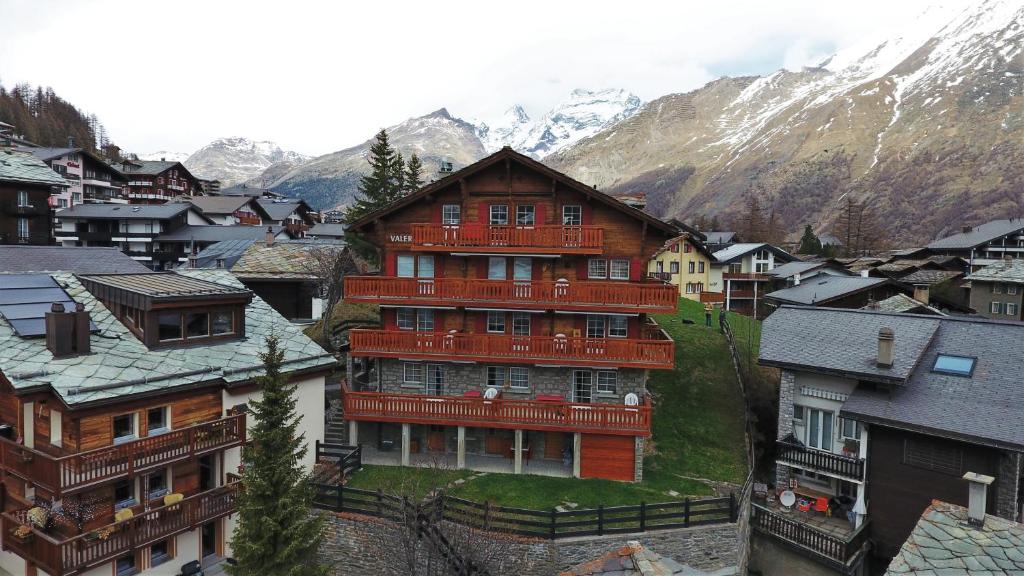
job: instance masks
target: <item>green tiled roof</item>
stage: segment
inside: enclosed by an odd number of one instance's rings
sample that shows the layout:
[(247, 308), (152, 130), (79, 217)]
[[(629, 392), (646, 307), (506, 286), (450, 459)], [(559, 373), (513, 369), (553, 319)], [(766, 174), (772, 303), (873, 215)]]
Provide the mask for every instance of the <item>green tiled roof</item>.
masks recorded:
[(0, 181), (6, 181), (48, 185), (65, 186), (69, 183), (41, 160), (30, 154), (0, 148)]
[[(285, 355), (283, 371), (287, 372), (320, 367), (326, 368), (335, 364), (335, 359), (257, 296), (245, 309), (246, 338), (207, 345), (150, 350), (110, 313), (106, 307), (89, 293), (75, 275), (61, 272), (52, 275), (74, 300), (83, 304), (99, 330), (91, 336), (91, 354), (57, 359), (47, 350), (44, 338), (18, 338), (6, 321), (0, 320), (0, 370), (16, 389), (49, 385), (69, 405), (157, 391), (219, 379), (228, 385), (246, 381), (263, 374), (260, 356), (266, 336), (277, 335)], [(244, 290), (243, 285), (226, 270), (184, 270), (182, 274)]]

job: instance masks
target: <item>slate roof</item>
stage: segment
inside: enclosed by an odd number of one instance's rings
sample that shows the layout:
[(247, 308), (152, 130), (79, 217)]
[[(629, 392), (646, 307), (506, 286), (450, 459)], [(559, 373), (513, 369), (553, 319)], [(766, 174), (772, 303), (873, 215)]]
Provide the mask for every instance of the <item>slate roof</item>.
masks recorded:
[(304, 206), (308, 209), (304, 202), (300, 200), (284, 202), (276, 202), (270, 199), (258, 198), (257, 202), (267, 214), (271, 220), (280, 221), (285, 219), (301, 207)]
[(80, 204), (61, 210), (55, 214), (59, 218), (108, 219), (153, 219), (160, 220), (172, 218), (184, 212), (194, 208), (189, 203), (167, 203), (163, 204), (134, 205), (122, 204)]
[(173, 161), (134, 160), (133, 164), (137, 165), (137, 168), (124, 172), (128, 174), (158, 175), (176, 165), (181, 163)]
[(43, 147), (21, 146), (16, 146), (17, 151), (29, 153), (41, 160), (46, 161), (79, 151), (79, 148), (67, 147)]
[(758, 249), (770, 246), (765, 243), (738, 243), (716, 251), (713, 254), (714, 259), (719, 263), (726, 263)]
[(928, 249), (934, 250), (953, 249), (970, 249), (986, 243), (1005, 235), (1024, 232), (1024, 219), (1001, 219), (992, 221), (973, 227), (971, 231), (958, 233), (935, 241), (927, 245)]
[(282, 233), (282, 227), (276, 226), (233, 225), (228, 226), (210, 225), (184, 225), (173, 231), (157, 236), (156, 241), (179, 242), (187, 242), (191, 241), (202, 242), (217, 242), (227, 240), (236, 240), (240, 239), (261, 240), (265, 239), (268, 227), (272, 229), (275, 235)]
[(172, 272), (151, 272), (142, 274), (78, 275), (80, 280), (93, 282), (115, 288), (152, 297), (214, 296), (219, 295), (246, 296), (252, 293), (248, 290)]
[(769, 276), (780, 279), (785, 279), (793, 276), (798, 273), (805, 274), (823, 267), (829, 268), (831, 273), (842, 275), (847, 275), (848, 271), (827, 261), (802, 261), (796, 260), (776, 267), (766, 273)]
[[(82, 303), (99, 329), (91, 338), (91, 354), (55, 359), (46, 348), (45, 339), (17, 337), (6, 321), (0, 320), (0, 370), (15, 389), (49, 386), (68, 406), (212, 382), (228, 385), (245, 382), (264, 374), (259, 356), (267, 336), (273, 334), (279, 337), (285, 357), (284, 371), (326, 368), (335, 365), (335, 359), (257, 296), (245, 310), (246, 338), (242, 340), (226, 340), (206, 345), (150, 350), (110, 313), (108, 309), (88, 292), (76, 276), (63, 272), (51, 275), (75, 301)], [(243, 285), (226, 270), (187, 270), (180, 274), (217, 283), (235, 289), (244, 289)]]
[(684, 565), (644, 547), (635, 541), (631, 541), (627, 545), (612, 551), (596, 559), (575, 566), (566, 571), (560, 573), (560, 576), (696, 576), (712, 575), (721, 576), (736, 574), (735, 568), (727, 568), (711, 572), (707, 572)]
[(333, 237), (340, 238), (345, 235), (345, 225), (336, 223), (316, 223), (306, 234), (312, 236)]
[(143, 272), (150, 272), (146, 266), (131, 258), (115, 247), (73, 247), (51, 246), (11, 246), (0, 246), (0, 273), (19, 273), (63, 271), (86, 274)]
[(962, 272), (947, 270), (940, 270), (920, 269), (900, 278), (899, 281), (906, 284), (922, 284), (931, 285), (940, 283), (962, 276)]
[(334, 250), (341, 251), (343, 247), (336, 245), (292, 243), (278, 243), (268, 246), (264, 243), (254, 243), (248, 247), (231, 270), (238, 277), (244, 279), (295, 279), (316, 280), (316, 275), (310, 271), (311, 262), (310, 255), (311, 250)]
[(963, 507), (935, 500), (924, 512), (897, 556), (891, 561), (885, 576), (938, 576), (946, 574), (961, 574), (973, 576), (998, 576), (1024, 573), (1024, 525), (986, 514), (984, 523), (980, 528), (967, 524), (967, 510)]
[(68, 186), (68, 182), (53, 170), (43, 161), (31, 154), (19, 152), (3, 148), (0, 152), (0, 181), (4, 181), (31, 184), (57, 186)]
[(865, 310), (873, 310), (882, 312), (899, 313), (907, 313), (911, 312), (928, 314), (928, 313), (940, 316), (945, 316), (946, 314), (935, 308), (904, 294), (900, 293), (883, 300), (871, 303), (861, 308)]
[(702, 233), (705, 235), (707, 244), (726, 244), (731, 243), (736, 235), (736, 232), (724, 231), (711, 231)]
[[(217, 242), (206, 247), (197, 254), (194, 259), (196, 268), (209, 268), (216, 267), (217, 260), (222, 260), (224, 268), (230, 269), (238, 260), (248, 247), (255, 243), (263, 240), (251, 239), (237, 239), (233, 240), (225, 240)], [(187, 263), (182, 266), (188, 266)]]
[(786, 303), (812, 305), (818, 303), (826, 303), (832, 300), (891, 283), (890, 279), (853, 276), (836, 276), (823, 274), (814, 277), (798, 285), (768, 293), (764, 297)]
[[(763, 322), (759, 361), (764, 365), (846, 375), (865, 380), (898, 383), (905, 383), (938, 329), (940, 322), (938, 317), (887, 313), (848, 309), (795, 306), (782, 306)], [(876, 365), (878, 332), (884, 326), (895, 331), (894, 364), (891, 368), (881, 368)]]
[(194, 205), (200, 210), (205, 213), (212, 214), (231, 214), (238, 210), (250, 202), (251, 198), (243, 196), (196, 196), (187, 200)]
[(1009, 264), (1004, 261), (987, 266), (973, 273), (966, 277), (967, 280), (976, 280), (986, 282), (1017, 283), (1020, 284), (1024, 283), (1024, 259), (1014, 259)]

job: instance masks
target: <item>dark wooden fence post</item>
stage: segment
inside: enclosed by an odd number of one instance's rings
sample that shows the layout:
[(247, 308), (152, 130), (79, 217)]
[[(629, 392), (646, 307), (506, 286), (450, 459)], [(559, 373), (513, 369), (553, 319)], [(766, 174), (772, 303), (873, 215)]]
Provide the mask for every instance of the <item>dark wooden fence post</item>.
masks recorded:
[(640, 504), (639, 527), (640, 531), (642, 532), (646, 530), (646, 505), (644, 501), (641, 501)]
[[(552, 507), (550, 515), (550, 538), (553, 539), (556, 537), (556, 518), (557, 510)], [(4, 488), (2, 484), (0, 484), (0, 488)]]
[(598, 535), (603, 535), (604, 513), (604, 509), (603, 504), (599, 505), (597, 510), (598, 514)]
[(382, 506), (383, 494), (382, 489), (378, 488), (376, 495), (376, 500), (377, 516), (382, 518)]
[(337, 512), (344, 512), (344, 487), (341, 483), (336, 486), (337, 492)]
[(730, 500), (729, 504), (730, 508), (730, 522), (736, 522), (738, 518), (737, 502), (736, 497), (734, 492), (730, 492)]
[(684, 526), (689, 528), (690, 522), (690, 498), (686, 496), (684, 503)]
[(489, 531), (490, 527), (490, 521), (491, 509), (489, 501), (485, 501), (484, 504), (485, 508), (484, 521), (484, 529)]

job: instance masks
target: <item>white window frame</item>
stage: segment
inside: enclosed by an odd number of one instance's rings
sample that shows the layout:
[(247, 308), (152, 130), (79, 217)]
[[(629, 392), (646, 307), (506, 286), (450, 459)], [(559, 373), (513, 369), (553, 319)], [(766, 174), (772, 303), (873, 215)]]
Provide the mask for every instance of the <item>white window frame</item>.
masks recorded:
[(1003, 288), (1001, 283), (993, 283), (992, 288), (992, 293), (995, 294), (1002, 294), (1003, 292)]
[(409, 384), (422, 385), (424, 382), (424, 368), (423, 364), (412, 362), (403, 362), (403, 384)]
[(30, 229), (29, 222), (27, 218), (17, 218), (17, 233), (19, 239), (28, 239), (30, 236)]
[(990, 302), (990, 314), (1000, 314), (1002, 308), (1000, 302), (992, 301), (994, 302)]
[[(170, 408), (169, 404), (164, 406), (154, 407), (146, 409), (147, 421), (147, 436), (153, 436), (165, 433), (171, 431)], [(149, 423), (149, 412), (160, 409), (163, 413), (164, 425), (156, 428), (152, 428)]]
[(592, 258), (588, 259), (587, 274), (588, 279), (606, 279), (608, 276), (608, 262), (606, 259)]
[(135, 412), (119, 414), (112, 417), (111, 424), (113, 434), (114, 419), (125, 416), (130, 417), (132, 426), (132, 432), (130, 435), (118, 437), (113, 437), (113, 444), (117, 445), (129, 442), (138, 439), (139, 431), (138, 413)]
[(506, 204), (493, 204), (489, 206), (488, 224), (493, 226), (508, 225), (509, 220), (508, 205)]
[(1005, 314), (1011, 316), (1017, 316), (1017, 303), (1006, 303), (1006, 309)]
[(531, 329), (531, 314), (524, 312), (512, 312), (512, 334), (516, 336), (529, 336)]
[(694, 288), (692, 283), (687, 282), (685, 286), (685, 293), (689, 294), (693, 294), (693, 288)]
[(487, 386), (499, 388), (503, 387), (507, 381), (508, 373), (507, 367), (503, 366), (487, 366)]
[(680, 264), (678, 261), (674, 261), (670, 263), (670, 274), (678, 274), (680, 269)]
[[(417, 257), (415, 274), (419, 278), (434, 278), (436, 272), (435, 265), (436, 261), (433, 255), (418, 255)], [(429, 275), (427, 272), (429, 269)]]
[(562, 217), (563, 225), (570, 226), (577, 226), (582, 225), (582, 205), (565, 205), (562, 209)]
[(522, 204), (516, 206), (516, 226), (536, 226), (536, 207), (532, 204)]
[(1006, 294), (1011, 295), (1016, 295), (1017, 293), (1017, 288), (1016, 284), (1007, 284), (1006, 287)]
[(403, 255), (401, 254), (396, 257), (396, 277), (411, 278), (416, 276), (416, 260), (414, 255)]
[(629, 280), (630, 274), (630, 261), (627, 259), (612, 259), (609, 263), (609, 279), (614, 280)]
[[(487, 333), (497, 333), (504, 334), (506, 330), (506, 325), (505, 312), (497, 311), (488, 311), (486, 320), (487, 324)], [(500, 330), (496, 328), (500, 325)]]
[(435, 315), (433, 309), (416, 309), (416, 331), (421, 332), (433, 332), (435, 328)]
[(442, 207), (442, 225), (461, 225), (461, 205), (457, 204), (444, 204)]
[(150, 482), (153, 476), (152, 473), (145, 475), (146, 484), (144, 487), (147, 500), (153, 500), (164, 496), (171, 493), (173, 487), (172, 472), (172, 468), (169, 466), (162, 469), (164, 480), (164, 487), (153, 490), (150, 489)]
[(692, 261), (688, 261), (688, 265), (687, 269), (689, 274), (694, 274), (696, 265), (694, 261), (690, 260)]
[[(848, 439), (859, 440), (860, 438), (862, 426), (859, 421), (848, 418), (840, 418), (840, 437), (843, 439)], [(848, 434), (847, 428), (852, 425), (853, 435)]]
[(446, 372), (443, 365), (439, 364), (427, 364), (425, 372), (425, 392), (428, 394), (439, 395), (443, 395), (446, 382)]
[(529, 367), (519, 367), (510, 367), (508, 370), (508, 381), (511, 388), (521, 390), (529, 390)]
[(699, 261), (698, 264), (698, 273), (704, 274), (705, 270), (705, 262), (703, 261)]
[(604, 338), (606, 333), (606, 319), (604, 316), (594, 315), (587, 315), (586, 328), (585, 336), (589, 339)]
[(628, 337), (628, 317), (624, 316), (613, 316), (607, 316), (607, 336), (611, 338), (624, 338)]
[(596, 390), (598, 394), (605, 395), (617, 395), (617, 372), (612, 370), (602, 370), (596, 372)]
[[(831, 452), (834, 446), (835, 424), (834, 418), (835, 414), (834, 412), (817, 408), (805, 407), (805, 445), (813, 449), (829, 452)], [(818, 431), (816, 437), (812, 437), (812, 433), (816, 417), (817, 421)]]
[[(593, 373), (589, 370), (574, 370), (573, 375), (572, 398), (575, 403), (592, 403), (594, 390), (593, 385)], [(587, 396), (584, 398), (581, 392), (585, 391)]]
[(17, 190), (17, 203), (18, 207), (30, 207), (31, 205), (29, 199), (28, 192), (24, 190)]

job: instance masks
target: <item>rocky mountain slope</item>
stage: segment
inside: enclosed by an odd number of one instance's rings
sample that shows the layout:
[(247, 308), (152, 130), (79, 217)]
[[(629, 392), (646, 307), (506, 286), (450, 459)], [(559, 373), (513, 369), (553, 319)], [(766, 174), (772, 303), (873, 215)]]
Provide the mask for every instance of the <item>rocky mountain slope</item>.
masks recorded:
[(169, 161), (185, 162), (191, 153), (183, 152), (164, 151), (162, 150), (148, 153), (138, 154), (137, 155), (140, 160), (158, 161), (163, 160)]
[(783, 70), (764, 77), (723, 78), (690, 93), (669, 95), (648, 103), (636, 114), (591, 137), (546, 158), (544, 162), (611, 193), (647, 192), (649, 210), (659, 215), (693, 218), (701, 214), (731, 217), (740, 211), (748, 194), (756, 194), (789, 231), (808, 223), (827, 231), (838, 215), (840, 202), (849, 196), (870, 203), (894, 244), (920, 242), (970, 223), (1024, 213), (1024, 7), (1017, 0), (991, 0), (967, 6), (957, 3), (947, 9), (931, 9), (910, 24), (902, 34), (841, 52), (816, 67), (794, 72)]
[(224, 187), (244, 182), (258, 176), (272, 166), (277, 170), (283, 172), (291, 169), (308, 160), (307, 156), (295, 152), (283, 150), (276, 143), (268, 141), (254, 141), (244, 138), (219, 138), (188, 156), (184, 164), (196, 177), (220, 180)]

